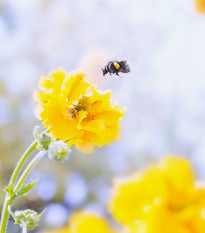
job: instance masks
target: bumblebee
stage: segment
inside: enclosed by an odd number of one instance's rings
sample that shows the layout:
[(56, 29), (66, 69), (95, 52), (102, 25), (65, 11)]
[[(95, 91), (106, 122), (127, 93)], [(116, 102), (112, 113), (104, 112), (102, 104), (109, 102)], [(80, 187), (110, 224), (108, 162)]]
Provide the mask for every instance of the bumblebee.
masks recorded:
[(123, 78), (119, 75), (120, 71), (122, 73), (126, 73), (130, 72), (130, 67), (127, 61), (123, 60), (119, 61), (111, 61), (102, 69), (103, 75), (104, 77), (108, 72), (111, 76), (111, 74), (115, 74), (120, 77)]

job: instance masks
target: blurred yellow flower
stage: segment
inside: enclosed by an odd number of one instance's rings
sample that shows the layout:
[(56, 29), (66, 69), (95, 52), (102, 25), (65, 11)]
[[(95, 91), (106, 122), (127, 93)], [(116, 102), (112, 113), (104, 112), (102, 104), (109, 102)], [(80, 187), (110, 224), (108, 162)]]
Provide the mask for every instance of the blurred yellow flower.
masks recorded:
[(109, 207), (114, 217), (123, 224), (129, 226), (128, 233), (187, 233), (201, 233), (205, 232), (205, 189), (201, 187), (199, 188), (194, 181), (194, 179), (190, 164), (186, 159), (173, 157), (172, 156), (164, 158), (158, 165), (151, 166), (147, 169), (132, 176), (126, 180), (116, 181), (112, 192), (112, 197), (110, 201)]
[(114, 233), (116, 232), (112, 229), (110, 227), (104, 218), (98, 216), (92, 213), (87, 212), (83, 211), (81, 211), (72, 215), (69, 221), (69, 232), (72, 233)]
[(63, 229), (54, 230), (43, 232), (44, 233), (70, 233), (68, 229), (69, 228), (61, 228)]
[(111, 91), (104, 92), (98, 91), (94, 85), (85, 81), (84, 74), (78, 71), (74, 71), (68, 74), (64, 69), (58, 69), (48, 74), (48, 77), (42, 76), (39, 81), (39, 89), (42, 91), (36, 91), (34, 94), (34, 98), (38, 103), (36, 114), (42, 120), (45, 127), (49, 127), (51, 132), (56, 139), (64, 140), (73, 137), (69, 145), (75, 144), (78, 149), (85, 152), (89, 152), (93, 151), (95, 145), (100, 147), (109, 143), (119, 138), (120, 134), (121, 126), (119, 123), (126, 110), (122, 106), (118, 105), (112, 106), (111, 99)]
[(57, 231), (43, 232), (46, 233), (117, 233), (112, 229), (111, 229), (106, 220), (103, 218), (95, 214), (84, 211), (79, 211), (71, 216), (68, 222), (68, 226), (62, 229), (56, 230)]
[(195, 0), (195, 2), (196, 10), (201, 13), (205, 13), (205, 0)]

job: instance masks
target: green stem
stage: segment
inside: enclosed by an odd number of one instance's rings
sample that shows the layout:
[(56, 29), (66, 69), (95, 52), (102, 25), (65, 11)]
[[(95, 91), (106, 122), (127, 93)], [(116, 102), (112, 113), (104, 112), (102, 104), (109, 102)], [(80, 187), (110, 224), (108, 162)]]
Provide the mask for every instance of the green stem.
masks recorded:
[(24, 225), (23, 223), (22, 229), (22, 233), (27, 233), (27, 227), (26, 222)]
[(35, 150), (38, 144), (37, 140), (33, 140), (35, 141), (29, 146), (20, 159), (11, 177), (9, 184), (12, 184), (10, 183), (14, 184), (22, 167), (28, 157), (31, 153), (32, 152)]
[[(37, 140), (34, 140), (34, 141), (27, 149), (21, 157), (15, 169), (14, 170), (12, 175), (10, 179), (9, 185), (12, 184), (14, 184), (23, 165), (30, 154), (30, 153), (36, 149), (37, 145), (38, 145)], [(0, 233), (5, 233), (6, 231), (7, 224), (9, 212), (8, 214), (8, 206), (11, 205), (12, 205), (13, 201), (9, 196), (10, 195), (6, 194), (2, 211), (1, 218)]]
[(6, 232), (7, 223), (9, 214), (8, 209), (8, 208), (11, 204), (12, 206), (13, 200), (12, 201), (7, 193), (4, 201), (3, 209), (2, 210), (1, 225), (0, 233), (2, 233)]
[(40, 151), (31, 161), (28, 165), (27, 167), (19, 179), (19, 180), (14, 189), (14, 193), (16, 193), (19, 189), (25, 180), (28, 175), (36, 164), (40, 161), (43, 156), (45, 155), (46, 151)]

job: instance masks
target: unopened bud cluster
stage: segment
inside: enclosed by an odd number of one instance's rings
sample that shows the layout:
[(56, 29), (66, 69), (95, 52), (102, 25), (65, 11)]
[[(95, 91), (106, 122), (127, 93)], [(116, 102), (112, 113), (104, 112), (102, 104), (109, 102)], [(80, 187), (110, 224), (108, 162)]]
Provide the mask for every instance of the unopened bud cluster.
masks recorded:
[(45, 211), (38, 215), (38, 213), (33, 210), (28, 209), (19, 211), (15, 211), (15, 213), (12, 212), (10, 208), (9, 210), (10, 214), (11, 214), (15, 221), (15, 224), (19, 224), (22, 228), (25, 223), (28, 230), (34, 229), (38, 224), (40, 219), (40, 218), (43, 214)]
[(44, 132), (40, 134), (37, 139), (40, 149), (47, 150), (52, 141), (52, 139), (49, 133), (45, 132)]
[(48, 157), (53, 161), (63, 161), (70, 155), (71, 151), (71, 150), (66, 143), (68, 141), (72, 139), (68, 139), (64, 141), (54, 140), (51, 135), (47, 132), (43, 132), (40, 134), (37, 133), (37, 127), (38, 127), (37, 125), (34, 129), (34, 135), (38, 143), (38, 149), (48, 151)]
[(48, 150), (48, 157), (53, 161), (65, 161), (63, 160), (67, 159), (71, 152), (71, 150), (65, 142), (61, 141), (56, 141), (54, 142), (53, 142), (50, 146)]

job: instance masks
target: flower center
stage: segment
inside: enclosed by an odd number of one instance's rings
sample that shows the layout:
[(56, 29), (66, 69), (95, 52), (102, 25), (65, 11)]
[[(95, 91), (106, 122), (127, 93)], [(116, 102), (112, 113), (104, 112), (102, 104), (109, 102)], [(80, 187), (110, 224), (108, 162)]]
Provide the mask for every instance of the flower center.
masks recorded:
[(77, 104), (78, 105), (74, 105), (75, 110), (78, 112), (84, 110), (82, 111), (86, 111), (88, 109), (89, 105), (89, 103), (88, 98), (84, 97), (85, 98), (80, 99)]
[(71, 105), (69, 107), (67, 111), (67, 116), (70, 118), (76, 118), (79, 114), (80, 111), (87, 111), (90, 104), (87, 97), (83, 97), (83, 98), (75, 102)]

